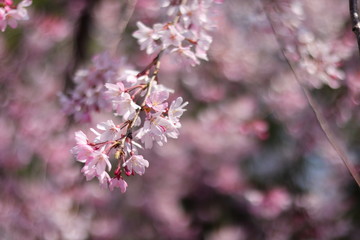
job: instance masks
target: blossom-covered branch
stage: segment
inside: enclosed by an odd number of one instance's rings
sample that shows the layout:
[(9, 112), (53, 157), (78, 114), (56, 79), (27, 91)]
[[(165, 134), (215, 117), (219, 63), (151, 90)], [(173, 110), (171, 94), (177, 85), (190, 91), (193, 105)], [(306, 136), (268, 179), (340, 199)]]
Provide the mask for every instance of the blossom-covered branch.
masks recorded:
[(273, 32), (276, 40), (280, 48), (282, 54), (287, 64), (291, 70), (297, 83), (298, 83), (304, 94), (308, 102), (310, 107), (314, 113), (321, 129), (323, 132), (326, 138), (336, 152), (338, 156), (342, 161), (357, 184), (360, 188), (360, 176), (340, 144), (332, 130), (329, 126), (327, 121), (323, 115), (320, 109), (315, 101), (309, 91), (299, 78), (292, 64), (286, 54), (286, 50), (282, 46), (281, 41), (273, 24), (272, 20), (267, 12), (263, 6), (265, 14)]
[[(138, 41), (142, 50), (146, 50), (146, 54), (158, 53), (148, 65), (141, 71), (132, 70), (120, 60), (111, 59), (109, 54), (100, 55), (94, 58), (92, 67), (87, 70), (80, 71), (76, 74), (75, 81), (78, 85), (68, 96), (63, 95), (62, 100), (65, 110), (69, 113), (75, 115), (75, 120), (90, 121), (91, 110), (100, 111), (112, 109), (115, 115), (123, 121), (117, 125), (111, 120), (98, 124), (96, 130), (90, 129), (97, 136), (91, 141), (81, 130), (75, 133), (77, 144), (72, 150), (78, 161), (85, 164), (82, 171), (88, 181), (97, 177), (101, 185), (110, 189), (118, 188), (125, 193), (127, 186), (124, 176), (143, 175), (149, 163), (138, 151), (143, 148), (149, 149), (153, 147), (155, 141), (160, 146), (167, 142), (167, 138), (178, 138), (181, 118), (187, 104), (180, 96), (170, 103), (168, 99), (172, 90), (159, 83), (158, 74), (160, 69), (161, 55), (166, 54), (174, 55), (186, 65), (194, 66), (200, 63), (200, 59), (208, 60), (206, 53), (210, 46), (212, 39), (207, 33), (212, 25), (208, 17), (209, 10), (213, 0), (195, 0), (193, 1), (163, 1), (163, 6), (168, 8), (168, 14), (173, 17), (171, 21), (164, 23), (156, 23), (151, 29), (141, 22), (137, 22), (138, 29), (133, 35)], [(112, 153), (116, 162), (116, 167), (111, 177), (109, 173), (113, 168), (110, 160)]]

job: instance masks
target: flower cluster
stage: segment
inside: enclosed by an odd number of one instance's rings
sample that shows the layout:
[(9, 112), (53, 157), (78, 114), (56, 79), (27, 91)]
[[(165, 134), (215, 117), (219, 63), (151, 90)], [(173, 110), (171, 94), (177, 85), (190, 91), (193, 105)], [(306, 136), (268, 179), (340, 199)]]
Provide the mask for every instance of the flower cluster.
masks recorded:
[[(91, 142), (86, 135), (80, 131), (75, 134), (77, 144), (72, 150), (78, 161), (85, 164), (82, 171), (88, 181), (97, 178), (102, 186), (111, 189), (118, 188), (125, 193), (127, 186), (124, 176), (143, 175), (149, 163), (137, 150), (144, 148), (149, 149), (153, 147), (154, 142), (161, 146), (166, 143), (168, 138), (177, 138), (179, 134), (180, 118), (185, 111), (184, 107), (188, 104), (180, 97), (168, 103), (169, 96), (173, 91), (160, 84), (158, 80), (158, 74), (160, 67), (160, 57), (165, 53), (177, 53), (185, 64), (195, 65), (200, 63), (199, 59), (207, 60), (207, 54), (212, 38), (205, 32), (211, 28), (208, 15), (212, 0), (202, 1), (195, 0), (193, 1), (164, 1), (163, 6), (168, 8), (168, 14), (173, 16), (173, 20), (164, 24), (156, 23), (152, 29), (140, 22), (136, 23), (139, 28), (133, 35), (139, 42), (141, 49), (146, 49), (147, 54), (158, 53), (154, 59), (140, 72), (122, 66), (119, 61), (109, 60), (109, 55), (101, 55), (95, 58), (93, 66), (88, 70), (79, 71), (74, 79), (78, 85), (68, 98), (63, 96), (62, 100), (68, 113), (73, 114), (77, 120), (90, 120), (90, 110), (102, 110), (112, 107), (115, 116), (121, 118), (121, 123), (116, 124), (111, 120), (98, 124), (97, 130), (91, 129), (96, 136)], [(110, 160), (112, 153), (117, 164), (114, 169)], [(113, 168), (113, 174), (109, 174)]]
[[(181, 126), (179, 119), (185, 110), (187, 102), (183, 103), (183, 99), (180, 96), (169, 105), (167, 101), (171, 90), (156, 82), (160, 64), (158, 55), (150, 65), (142, 72), (127, 70), (120, 77), (116, 83), (105, 83), (105, 93), (113, 108), (114, 114), (122, 119), (122, 123), (116, 124), (111, 120), (96, 125), (98, 130), (91, 129), (97, 137), (91, 142), (84, 133), (80, 131), (75, 133), (77, 145), (72, 149), (72, 153), (75, 154), (78, 161), (85, 163), (82, 172), (86, 177), (87, 181), (97, 177), (101, 185), (110, 189), (120, 188), (121, 192), (125, 192), (127, 184), (123, 178), (123, 173), (128, 176), (137, 174), (142, 176), (145, 172), (145, 168), (149, 166), (149, 162), (144, 157), (138, 153), (138, 148), (152, 148), (154, 141), (160, 145), (167, 141), (167, 137), (173, 138), (177, 138), (179, 133), (178, 130)], [(114, 153), (114, 157), (117, 161), (117, 166), (113, 173), (114, 177), (110, 177), (109, 172), (113, 168), (109, 158), (112, 151)], [(153, 68), (153, 73), (149, 73)]]
[(29, 18), (27, 11), (28, 10), (24, 9), (32, 4), (32, 0), (24, 0), (20, 2), (17, 6), (14, 4), (12, 0), (0, 0), (0, 29), (3, 33), (5, 31), (8, 25), (12, 28), (16, 28), (18, 24), (17, 22), (20, 21), (24, 20), (28, 20)]
[(316, 38), (315, 32), (311, 31), (306, 21), (306, 17), (303, 2), (295, 0), (297, 1), (287, 1), (282, 5), (275, 7), (279, 9), (273, 10), (272, 20), (277, 24), (277, 31), (281, 36), (286, 46), (287, 54), (297, 65), (300, 69), (304, 70), (304, 82), (308, 87), (315, 88), (320, 88), (325, 85), (327, 85), (331, 88), (335, 89), (340, 87), (345, 77), (345, 73), (341, 68), (343, 60), (347, 58), (351, 53), (351, 47), (333, 40)]
[(157, 51), (166, 49), (171, 53), (178, 55), (179, 59), (188, 64), (194, 66), (200, 63), (199, 59), (208, 60), (207, 53), (208, 50), (212, 41), (212, 37), (206, 32), (212, 28), (212, 24), (209, 17), (209, 11), (213, 0), (174, 1), (168, 0), (164, 0), (161, 5), (168, 8), (167, 15), (175, 16), (173, 21), (162, 23), (156, 23), (150, 28), (141, 22), (137, 22), (138, 30), (132, 35), (138, 40), (141, 50), (146, 50), (146, 54), (151, 54)]
[(74, 80), (76, 87), (67, 95), (62, 94), (60, 99), (64, 110), (68, 115), (73, 115), (76, 121), (81, 122), (89, 122), (91, 119), (91, 111), (98, 111), (108, 109), (110, 110), (110, 103), (105, 96), (104, 92), (105, 90), (104, 84), (110, 82), (114, 82), (123, 68), (122, 61), (111, 57), (108, 53), (103, 53), (94, 57), (92, 61), (92, 65), (87, 69), (78, 70), (75, 75)]
[(318, 88), (325, 84), (334, 89), (341, 87), (341, 81), (345, 79), (345, 72), (339, 67), (341, 67), (344, 56), (339, 55), (333, 45), (316, 39), (311, 35), (304, 39), (299, 39), (303, 41), (299, 43), (298, 48), (298, 52), (301, 58), (299, 65), (302, 68), (311, 76), (316, 76), (316, 80), (309, 78), (313, 81), (309, 81), (309, 85)]

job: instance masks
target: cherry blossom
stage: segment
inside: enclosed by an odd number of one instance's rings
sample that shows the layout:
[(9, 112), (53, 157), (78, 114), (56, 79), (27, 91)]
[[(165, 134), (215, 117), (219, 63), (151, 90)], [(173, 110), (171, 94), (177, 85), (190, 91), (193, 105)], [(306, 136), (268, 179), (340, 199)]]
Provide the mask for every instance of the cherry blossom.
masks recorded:
[(173, 25), (169, 25), (166, 30), (162, 31), (161, 38), (163, 48), (167, 48), (172, 45), (175, 46), (175, 47), (180, 45), (181, 43), (185, 38), (177, 28)]
[(138, 30), (134, 32), (133, 36), (138, 39), (141, 50), (146, 49), (147, 54), (151, 54), (160, 48), (167, 49), (171, 53), (175, 53), (177, 54), (176, 58), (183, 58), (183, 61), (189, 63), (189, 65), (194, 66), (200, 64), (199, 58), (208, 61), (207, 52), (208, 51), (213, 38), (205, 32), (212, 29), (213, 25), (209, 17), (210, 11), (213, 1), (205, 1), (195, 0), (193, 1), (162, 1), (162, 7), (168, 7), (168, 15), (177, 15), (174, 21), (170, 21), (164, 24), (154, 24), (153, 28), (149, 28), (140, 22), (137, 22)]
[(197, 58), (194, 52), (191, 51), (190, 47), (186, 47), (181, 46), (174, 48), (171, 51), (171, 53), (175, 53), (179, 60), (180, 58), (182, 61), (183, 62), (189, 65), (194, 66), (200, 64), (200, 62)]
[(112, 178), (110, 181), (109, 186), (109, 188), (112, 192), (115, 188), (119, 188), (122, 193), (126, 192), (127, 187), (128, 185), (125, 180), (124, 180), (121, 178)]
[(75, 137), (77, 144), (72, 150), (71, 150), (74, 155), (76, 155), (78, 161), (83, 163), (87, 161), (88, 159), (92, 158), (93, 148), (88, 145), (88, 141), (87, 136), (81, 131), (79, 131), (75, 133)]
[[(124, 177), (130, 177), (136, 173), (142, 176), (145, 172), (145, 168), (149, 167), (149, 162), (139, 153), (138, 149), (151, 149), (154, 141), (161, 147), (168, 141), (168, 138), (179, 138), (180, 119), (188, 102), (184, 102), (182, 97), (178, 97), (169, 104), (169, 95), (175, 92), (159, 82), (159, 76), (161, 57), (165, 54), (170, 54), (188, 65), (194, 66), (201, 63), (199, 59), (208, 60), (207, 55), (212, 39), (208, 33), (210, 20), (207, 16), (212, 1), (193, 1), (188, 3), (180, 1), (164, 2), (162, 6), (168, 6), (170, 11), (176, 11), (177, 15), (167, 22), (153, 24), (152, 28), (139, 21), (136, 24), (138, 28), (132, 35), (137, 40), (141, 50), (146, 50), (147, 55), (158, 52), (151, 62), (140, 71), (135, 70), (123, 62), (111, 57), (107, 54), (100, 54), (93, 58), (92, 65), (86, 69), (78, 71), (73, 79), (77, 84), (74, 91), (67, 96), (62, 96), (62, 101), (69, 113), (74, 114), (77, 119), (90, 118), (90, 111), (95, 110), (99, 111), (108, 110), (108, 106), (112, 105), (113, 114), (122, 122), (116, 123), (111, 119), (96, 125), (97, 129), (90, 129), (95, 135), (94, 139), (90, 141), (83, 132), (76, 132), (77, 145), (72, 150), (78, 161), (85, 163), (82, 172), (88, 180), (97, 177), (101, 186), (111, 189), (120, 188), (121, 192), (125, 192), (127, 187)], [(111, 171), (113, 158), (117, 162), (117, 166), (114, 170), (114, 178), (110, 178), (109, 172)]]
[(145, 172), (145, 168), (149, 167), (149, 163), (148, 161), (144, 159), (142, 155), (132, 155), (123, 165), (123, 167), (127, 167), (128, 171), (131, 172), (133, 171), (140, 175), (143, 175)]
[(147, 49), (146, 50), (147, 54), (151, 54), (160, 49), (160, 47), (157, 43), (156, 41), (160, 38), (158, 30), (159, 30), (163, 27), (160, 24), (154, 25), (154, 29), (148, 27), (142, 23), (141, 22), (137, 22), (137, 27), (140, 29), (133, 33), (133, 37), (137, 38), (140, 45), (141, 50)]
[(86, 69), (81, 69), (76, 72), (74, 78), (76, 85), (75, 89), (71, 90), (68, 92), (60, 95), (60, 100), (64, 110), (67, 114), (74, 116), (75, 120), (81, 122), (91, 122), (91, 112), (103, 110), (107, 111), (111, 110), (111, 103), (107, 97), (105, 83), (114, 83), (119, 76), (123, 74), (124, 66), (122, 60), (111, 56), (107, 51), (103, 53), (95, 56), (92, 60), (92, 64)]
[(168, 113), (169, 120), (171, 121), (176, 125), (180, 124), (179, 121), (179, 120), (182, 115), (182, 114), (187, 110), (183, 108), (187, 105), (188, 105), (188, 102), (184, 102), (183, 104), (183, 100), (182, 97), (178, 97), (177, 99), (172, 102), (169, 108)]
[(125, 93), (124, 92), (120, 94), (120, 96), (113, 99), (112, 100), (113, 109), (115, 110), (118, 115), (123, 116), (125, 120), (129, 120), (135, 113), (137, 109), (140, 109), (140, 105), (139, 107), (132, 99), (130, 95), (131, 94)]
[[(324, 136), (294, 74), (314, 98), (330, 129), (335, 129), (335, 136), (355, 165), (359, 162), (360, 72), (357, 62), (359, 57), (346, 1), (332, 0), (303, 1), (299, 0), (254, 1), (250, 0), (172, 0), (104, 1), (38, 1), (26, 9), (32, 21), (21, 21), (5, 15), (10, 10), (19, 10), (20, 0), (0, 0), (0, 28), (7, 28), (0, 36), (0, 100), (0, 233), (1, 239), (201, 239), (213, 240), (224, 239), (358, 239), (360, 207), (358, 189)], [(123, 93), (127, 93), (138, 108), (126, 119), (113, 108), (113, 101)], [(156, 39), (148, 38), (153, 53), (147, 54), (146, 46), (141, 52), (138, 38), (131, 36), (137, 29), (137, 20), (153, 31)], [(140, 168), (141, 175), (129, 168), (133, 155), (148, 162)], [(165, 36), (171, 36), (170, 26), (174, 27), (181, 42), (164, 46)], [(191, 59), (175, 50), (179, 45), (196, 55)], [(104, 153), (111, 165), (110, 171), (106, 161), (94, 161)], [(264, 13), (269, 13), (275, 29), (275, 35)], [(196, 57), (201, 66), (187, 69)], [(59, 104), (57, 94), (63, 91), (63, 102)], [(287, 66), (286, 57), (291, 62), (296, 74)], [(17, 24), (18, 29), (12, 30), (10, 24)], [(287, 55), (280, 55), (283, 47)]]
[(167, 102), (163, 102), (167, 100), (169, 96), (169, 92), (167, 91), (155, 91), (153, 92), (152, 92), (146, 102), (147, 106), (158, 112), (162, 112), (167, 108), (168, 104)]
[(98, 129), (103, 131), (102, 133), (98, 133), (96, 130), (92, 129), (91, 129), (97, 136), (94, 140), (95, 143), (105, 142), (109, 141), (113, 141), (119, 138), (126, 133), (118, 126), (116, 126), (112, 120), (107, 120), (107, 121), (96, 125)]
[(3, 6), (0, 5), (0, 28), (3, 33), (6, 29), (7, 25), (8, 25), (12, 28), (16, 28), (18, 25), (18, 21), (22, 21), (30, 19), (29, 18), (26, 7), (28, 7), (32, 4), (32, 0), (23, 0), (16, 6), (14, 5), (12, 1), (5, 1), (3, 2), (5, 3), (0, 2), (0, 4), (2, 3)]
[(110, 171), (112, 166), (111, 165), (108, 155), (106, 154), (102, 151), (94, 151), (93, 156), (94, 157), (87, 162), (87, 163), (90, 169), (93, 167), (97, 168), (96, 169), (96, 174), (100, 176), (101, 174), (105, 172), (106, 167), (108, 167), (108, 171)]

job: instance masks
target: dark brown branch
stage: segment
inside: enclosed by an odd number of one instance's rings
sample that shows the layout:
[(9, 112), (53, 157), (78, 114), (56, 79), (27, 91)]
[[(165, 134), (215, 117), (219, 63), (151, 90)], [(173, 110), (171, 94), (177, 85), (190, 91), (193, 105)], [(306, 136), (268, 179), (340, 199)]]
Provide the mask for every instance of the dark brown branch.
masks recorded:
[(352, 24), (352, 30), (356, 36), (358, 45), (359, 52), (360, 54), (360, 25), (359, 12), (358, 7), (357, 0), (349, 0), (349, 5), (350, 13)]
[(88, 58), (88, 54), (87, 50), (88, 46), (88, 43), (90, 39), (90, 34), (92, 27), (92, 23), (93, 19), (92, 14), (95, 7), (100, 0), (86, 0), (86, 5), (82, 11), (77, 21), (76, 26), (74, 30), (74, 34), (73, 53), (69, 64), (67, 70), (65, 78), (65, 87), (64, 85), (65, 90), (73, 89), (74, 85), (72, 78), (75, 72), (78, 67), (82, 62)]
[[(316, 102), (313, 98), (308, 89), (303, 85), (296, 72), (290, 61), (286, 55), (286, 50), (282, 46), (281, 41), (276, 31), (272, 21), (261, 0), (263, 11), (266, 16), (275, 37), (277, 43), (286, 62), (293, 74), (296, 81), (302, 90), (312, 110), (313, 111), (321, 129), (323, 132), (326, 138), (336, 152), (339, 157), (342, 161), (357, 184), (360, 188), (360, 175), (352, 164), (346, 153), (343, 149), (329, 125)], [(351, 7), (356, 7), (356, 3)]]

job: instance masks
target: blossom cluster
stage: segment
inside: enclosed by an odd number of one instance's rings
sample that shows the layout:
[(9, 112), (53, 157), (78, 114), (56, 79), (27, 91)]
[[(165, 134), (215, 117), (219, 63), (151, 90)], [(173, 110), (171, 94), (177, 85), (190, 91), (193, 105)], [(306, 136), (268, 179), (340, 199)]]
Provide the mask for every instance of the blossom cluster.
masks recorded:
[[(173, 91), (158, 83), (158, 74), (160, 67), (160, 57), (166, 53), (177, 53), (185, 64), (195, 65), (200, 63), (199, 59), (208, 60), (206, 53), (213, 39), (206, 32), (212, 27), (208, 15), (212, 0), (202, 1), (163, 1), (163, 7), (168, 7), (168, 14), (173, 16), (173, 20), (164, 24), (156, 23), (152, 29), (140, 22), (136, 23), (139, 28), (133, 35), (138, 41), (142, 50), (146, 49), (147, 54), (158, 52), (157, 56), (140, 72), (122, 66), (121, 61), (115, 61), (106, 54), (100, 55), (94, 58), (92, 66), (87, 70), (78, 71), (74, 80), (77, 86), (69, 96), (62, 96), (63, 105), (68, 113), (74, 115), (76, 120), (90, 120), (90, 114), (93, 110), (98, 111), (112, 108), (114, 115), (123, 120), (119, 125), (110, 120), (97, 125), (98, 130), (90, 129), (97, 135), (91, 142), (82, 131), (76, 132), (76, 145), (72, 150), (78, 161), (85, 164), (82, 171), (88, 181), (97, 177), (101, 185), (110, 189), (120, 188), (121, 192), (126, 192), (127, 184), (123, 177), (137, 174), (142, 176), (150, 163), (137, 151), (142, 148), (151, 149), (155, 142), (161, 146), (170, 138), (177, 138), (179, 134), (178, 130), (181, 126), (179, 119), (185, 110), (184, 108), (187, 104), (180, 96), (169, 104), (169, 96)], [(110, 154), (114, 154), (117, 165), (111, 178), (109, 172), (113, 169), (110, 159)]]
[[(97, 177), (101, 185), (110, 189), (120, 188), (121, 192), (126, 192), (127, 184), (123, 177), (123, 172), (127, 177), (135, 174), (142, 175), (145, 173), (145, 168), (149, 166), (149, 162), (144, 157), (138, 153), (138, 149), (147, 148), (152, 148), (154, 141), (161, 146), (166, 142), (168, 137), (173, 138), (177, 138), (179, 134), (178, 130), (181, 126), (179, 119), (185, 110), (184, 108), (187, 104), (180, 96), (170, 104), (167, 101), (171, 90), (156, 82), (159, 62), (155, 61), (155, 69), (150, 78), (148, 74), (127, 70), (116, 83), (105, 83), (106, 90), (105, 93), (112, 105), (115, 115), (122, 119), (121, 124), (116, 124), (111, 120), (96, 125), (98, 130), (91, 129), (96, 136), (91, 142), (81, 130), (75, 133), (77, 145), (71, 150), (79, 162), (85, 163), (82, 172), (86, 177), (87, 181)], [(113, 177), (110, 177), (109, 173), (113, 168), (109, 158), (112, 152), (117, 162), (117, 166), (113, 173)], [(143, 116), (139, 115), (143, 112)]]
[(95, 56), (92, 61), (92, 64), (86, 69), (78, 70), (75, 75), (74, 80), (76, 86), (68, 95), (62, 94), (60, 97), (64, 111), (69, 115), (73, 115), (75, 120), (78, 122), (89, 122), (91, 119), (91, 112), (100, 110), (111, 109), (111, 105), (104, 93), (105, 89), (104, 84), (107, 83), (116, 81), (116, 79), (122, 71), (123, 67), (122, 61), (111, 57), (109, 53), (105, 52)]
[(276, 31), (281, 35), (282, 39), (285, 43), (287, 54), (297, 64), (300, 69), (304, 70), (304, 79), (306, 79), (303, 83), (312, 88), (320, 88), (325, 85), (327, 85), (331, 88), (335, 89), (340, 87), (346, 76), (344, 72), (341, 68), (343, 60), (347, 58), (351, 53), (351, 46), (343, 46), (343, 44), (329, 39), (321, 39), (317, 38), (315, 32), (311, 31), (306, 20), (304, 5), (301, 1), (295, 0), (297, 1), (290, 1), (274, 8), (280, 8), (275, 10), (271, 20), (277, 23)]
[(8, 25), (12, 28), (16, 28), (18, 24), (18, 21), (26, 20), (30, 19), (29, 18), (26, 8), (32, 4), (32, 0), (24, 0), (22, 1), (17, 5), (16, 6), (12, 0), (0, 0), (0, 29), (3, 33), (5, 31)]
[(138, 30), (132, 35), (138, 40), (141, 50), (146, 50), (146, 54), (151, 54), (157, 51), (166, 49), (168, 51), (177, 55), (178, 59), (192, 66), (194, 66), (200, 63), (199, 59), (208, 60), (207, 53), (208, 50), (212, 41), (212, 37), (207, 32), (214, 26), (210, 20), (209, 15), (213, 0), (172, 1), (170, 0), (164, 0), (162, 3), (162, 7), (167, 7), (167, 12), (169, 16), (174, 16), (174, 20), (166, 23), (156, 23), (150, 28), (140, 21), (137, 22)]

